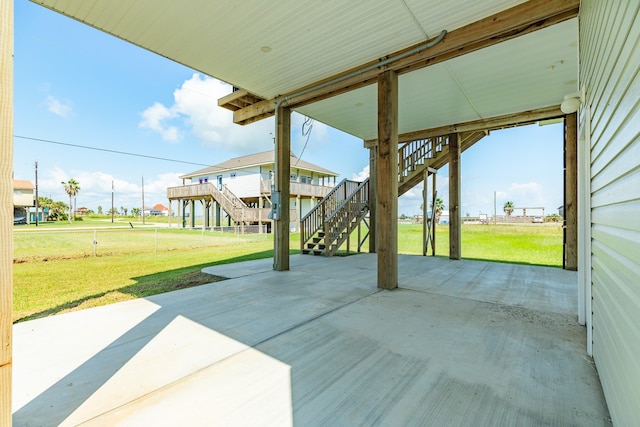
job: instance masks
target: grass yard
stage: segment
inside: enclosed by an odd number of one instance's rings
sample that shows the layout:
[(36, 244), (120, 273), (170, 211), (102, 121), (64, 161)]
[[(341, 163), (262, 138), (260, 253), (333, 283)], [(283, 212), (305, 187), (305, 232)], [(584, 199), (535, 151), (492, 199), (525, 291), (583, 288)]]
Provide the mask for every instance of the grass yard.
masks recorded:
[[(199, 272), (205, 266), (273, 257), (273, 235), (237, 235), (174, 229), (142, 230), (123, 229), (97, 230), (97, 257), (93, 256), (94, 231), (77, 228), (63, 232), (55, 232), (48, 226), (35, 231), (17, 226), (14, 236), (14, 302), (13, 321), (17, 322), (85, 308), (93, 307), (213, 282), (216, 278)], [(462, 234), (462, 254), (465, 258), (561, 267), (562, 263), (562, 230), (561, 226), (496, 225), (478, 225), (464, 224)], [(422, 254), (422, 226), (418, 224), (399, 224), (399, 252), (403, 254)], [(448, 256), (448, 226), (440, 226), (437, 231), (437, 256)], [(290, 242), (291, 254), (299, 253), (299, 234), (292, 234)], [(352, 251), (358, 246), (353, 238), (351, 244)]]
[(215, 277), (199, 272), (205, 266), (273, 257), (272, 240), (264, 240), (260, 242), (242, 242), (229, 245), (205, 247), (187, 250), (176, 250), (153, 253), (123, 254), (108, 256), (62, 259), (48, 261), (26, 262), (14, 264), (14, 302), (13, 321), (20, 321), (137, 298), (216, 281)]
[[(563, 233), (561, 225), (514, 225), (500, 224), (496, 225), (464, 224), (462, 228), (462, 257), (466, 259), (507, 262), (557, 267), (562, 267)], [(422, 254), (422, 224), (399, 224), (399, 253), (408, 254)], [(436, 256), (449, 256), (449, 231), (448, 226), (438, 226), (436, 233)]]

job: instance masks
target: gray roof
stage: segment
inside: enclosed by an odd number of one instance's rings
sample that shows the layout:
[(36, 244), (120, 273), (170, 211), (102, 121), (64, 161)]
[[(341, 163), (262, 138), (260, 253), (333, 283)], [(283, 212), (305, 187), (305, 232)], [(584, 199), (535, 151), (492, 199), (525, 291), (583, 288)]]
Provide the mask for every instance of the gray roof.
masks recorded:
[[(218, 164), (214, 165), (180, 176), (181, 179), (187, 179), (202, 175), (217, 173), (247, 168), (250, 167), (264, 165), (273, 165), (275, 161), (274, 149), (266, 152), (257, 153), (230, 159)], [(290, 157), (291, 168), (308, 170), (331, 176), (338, 176), (338, 174), (322, 167), (298, 158), (291, 152)]]

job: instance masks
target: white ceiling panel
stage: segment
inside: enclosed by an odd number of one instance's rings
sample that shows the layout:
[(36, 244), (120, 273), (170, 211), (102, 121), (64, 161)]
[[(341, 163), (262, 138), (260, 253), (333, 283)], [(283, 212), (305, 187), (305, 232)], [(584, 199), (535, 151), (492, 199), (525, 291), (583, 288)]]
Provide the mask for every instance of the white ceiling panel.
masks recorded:
[(339, 0), (308, 1), (288, 0), (269, 2), (250, 0), (231, 2), (220, 0), (145, 0), (111, 1), (86, 0), (80, 1), (32, 0), (135, 44), (266, 98), (286, 93), (423, 41), (427, 34), (432, 37), (444, 29), (451, 30), (522, 2), (511, 0), (433, 0), (429, 1), (381, 0), (357, 0), (346, 2)]
[(497, 1), (475, 0), (458, 1), (444, 0), (433, 1), (417, 0), (404, 0), (408, 8), (415, 17), (418, 23), (431, 38), (436, 35), (443, 29), (450, 31), (461, 27), (470, 23), (499, 12), (503, 10), (525, 2), (527, 0), (513, 0)]
[[(445, 29), (451, 31), (523, 2), (519, 0), (331, 0), (282, 0), (275, 2), (248, 0), (232, 2), (220, 0), (146, 0), (108, 1), (32, 0), (135, 44), (268, 99), (290, 92), (421, 42)], [(563, 95), (576, 89), (577, 71), (577, 18), (451, 60), (400, 76), (399, 129), (400, 133), (559, 104)], [(376, 137), (376, 90), (374, 85), (303, 107), (299, 111), (327, 124), (367, 140)]]
[(559, 104), (565, 94), (576, 90), (578, 63), (577, 34), (577, 18), (556, 25), (452, 60), (447, 63), (453, 75), (478, 110), (483, 118), (552, 105), (554, 103)]
[[(452, 60), (399, 76), (399, 134), (408, 132), (487, 118), (561, 104), (564, 95), (577, 90), (578, 53), (577, 48), (577, 18), (537, 32), (459, 57)], [(346, 93), (296, 110), (302, 113), (364, 139), (375, 139), (377, 134), (377, 94), (374, 84), (365, 91), (358, 91), (357, 98)]]

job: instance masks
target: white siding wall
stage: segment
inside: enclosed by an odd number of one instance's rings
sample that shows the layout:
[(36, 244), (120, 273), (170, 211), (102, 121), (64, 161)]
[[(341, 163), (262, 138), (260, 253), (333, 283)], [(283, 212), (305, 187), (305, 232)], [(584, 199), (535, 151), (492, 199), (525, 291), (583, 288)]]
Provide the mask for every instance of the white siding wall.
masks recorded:
[(218, 176), (222, 174), (222, 184), (227, 186), (237, 197), (258, 197), (260, 193), (260, 167), (241, 169), (233, 171), (226, 171), (219, 173), (213, 173), (206, 175), (201, 175), (195, 176), (190, 180), (193, 185), (201, 182), (208, 182), (218, 186)]
[(590, 150), (591, 176), (591, 252), (592, 274), (593, 354), (614, 424), (622, 426), (640, 426), (640, 41), (640, 1), (627, 1), (582, 0), (580, 15), (580, 83), (587, 86), (586, 102), (591, 108), (591, 145)]
[(254, 167), (256, 168), (242, 169), (235, 171), (235, 177), (231, 179), (231, 174), (228, 172), (223, 175), (223, 184), (227, 186), (237, 197), (258, 197), (260, 194), (260, 167)]

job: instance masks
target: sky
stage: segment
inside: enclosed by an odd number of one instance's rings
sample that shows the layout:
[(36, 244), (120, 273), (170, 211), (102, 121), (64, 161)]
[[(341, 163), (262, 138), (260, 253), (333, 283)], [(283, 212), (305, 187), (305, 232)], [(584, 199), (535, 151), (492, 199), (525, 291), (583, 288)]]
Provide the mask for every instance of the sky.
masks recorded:
[[(183, 184), (178, 176), (236, 157), (273, 149), (274, 121), (270, 118), (245, 126), (233, 125), (231, 112), (217, 106), (217, 99), (231, 92), (229, 85), (27, 1), (15, 1), (14, 142), (14, 178), (35, 181), (35, 165), (37, 161), (39, 195), (69, 203), (62, 182), (72, 178), (80, 183), (76, 206), (95, 210), (101, 205), (105, 213), (111, 206), (112, 184), (116, 209), (141, 207), (143, 184), (145, 205), (168, 204), (165, 188)], [(462, 215), (477, 216), (481, 213), (493, 214), (495, 193), (498, 215), (506, 201), (512, 201), (516, 207), (545, 207), (545, 214), (556, 213), (563, 200), (563, 130), (561, 124), (542, 126), (537, 125), (494, 131), (461, 155)], [(339, 174), (338, 180), (368, 177), (368, 150), (364, 149), (362, 140), (315, 121), (308, 137), (301, 135), (304, 116), (294, 113), (292, 120), (291, 148), (295, 155)], [(398, 214), (412, 215), (420, 213), (422, 185), (418, 185), (400, 198), (398, 204)], [(448, 171), (446, 165), (437, 173), (437, 189), (448, 210)]]

